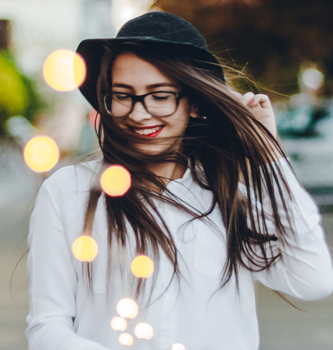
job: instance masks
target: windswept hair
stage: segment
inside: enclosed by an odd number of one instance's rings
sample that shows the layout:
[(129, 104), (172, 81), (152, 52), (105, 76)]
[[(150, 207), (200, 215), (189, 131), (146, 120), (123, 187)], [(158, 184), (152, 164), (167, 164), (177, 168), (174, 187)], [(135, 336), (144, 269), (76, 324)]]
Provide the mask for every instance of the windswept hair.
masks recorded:
[[(99, 102), (100, 123), (96, 127), (105, 167), (112, 164), (119, 164), (128, 169), (132, 177), (132, 185), (128, 192), (122, 197), (105, 196), (108, 225), (108, 264), (110, 268), (112, 259), (111, 248), (115, 243), (125, 248), (128, 241), (128, 234), (126, 228), (126, 219), (132, 228), (135, 236), (137, 254), (147, 254), (149, 248), (153, 252), (155, 260), (159, 261), (159, 249), (162, 249), (174, 267), (174, 276), (181, 277), (178, 265), (179, 254), (167, 224), (159, 213), (153, 200), (155, 198), (167, 203), (192, 216), (194, 220), (208, 221), (207, 217), (217, 205), (220, 211), (226, 230), (227, 240), (227, 260), (225, 266), (221, 266), (221, 289), (234, 273), (238, 287), (238, 274), (240, 266), (253, 271), (260, 271), (269, 268), (281, 258), (281, 254), (273, 255), (272, 241), (280, 240), (281, 244), (286, 244), (287, 231), (280, 218), (277, 201), (281, 201), (287, 216), (290, 228), (294, 234), (292, 221), (288, 213), (287, 202), (293, 199), (289, 188), (277, 160), (279, 156), (285, 157), (284, 151), (270, 132), (252, 115), (250, 110), (240, 102), (226, 83), (208, 69), (209, 64), (175, 52), (155, 51), (150, 45), (143, 43), (129, 43), (122, 46), (122, 51), (108, 49), (102, 60), (97, 86), (97, 95)], [(111, 90), (111, 67), (118, 54), (129, 52), (152, 64), (186, 91), (190, 104), (196, 108), (201, 116), (207, 116), (206, 120), (191, 117), (182, 142), (181, 152), (177, 153), (169, 149), (161, 154), (151, 155), (142, 153), (134, 147), (133, 140), (143, 142), (141, 138), (120, 128), (105, 110), (100, 96)], [(209, 211), (200, 213), (196, 210), (192, 210), (168, 196), (161, 195), (156, 191), (152, 191), (148, 184), (152, 184), (162, 192), (169, 193), (162, 178), (148, 170), (148, 164), (156, 162), (161, 163), (170, 161), (178, 163), (190, 168), (193, 180), (201, 187), (212, 192), (213, 198)], [(102, 193), (99, 186), (92, 186), (88, 198), (84, 229), (86, 234), (91, 234), (93, 220), (98, 200)], [(263, 206), (263, 197), (264, 190), (268, 193), (275, 230), (274, 236), (268, 233)], [(143, 279), (138, 279), (136, 293), (137, 297), (144, 286)], [(86, 269), (91, 286), (92, 272), (91, 263), (86, 263)], [(242, 194), (238, 188), (241, 181), (246, 189)]]

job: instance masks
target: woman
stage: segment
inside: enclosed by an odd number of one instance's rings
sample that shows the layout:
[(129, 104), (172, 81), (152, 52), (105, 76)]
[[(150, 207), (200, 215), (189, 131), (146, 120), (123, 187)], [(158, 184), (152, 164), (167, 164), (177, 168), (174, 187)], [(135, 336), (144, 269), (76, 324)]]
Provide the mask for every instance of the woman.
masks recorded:
[[(258, 349), (259, 343), (253, 280), (258, 280), (272, 289), (306, 300), (314, 300), (329, 296), (333, 287), (333, 278), (330, 256), (325, 241), (318, 208), (296, 179), (276, 139), (277, 135), (273, 111), (266, 95), (248, 93), (243, 96), (233, 91), (226, 83), (222, 66), (207, 49), (204, 39), (190, 24), (178, 17), (167, 13), (153, 12), (134, 19), (125, 24), (115, 39), (95, 39), (82, 41), (77, 50), (87, 62), (87, 79), (79, 89), (100, 115), (100, 123), (96, 126), (103, 157), (76, 167), (64, 167), (45, 181), (40, 191), (31, 220), (29, 239), (30, 309), (26, 334), (31, 349), (102, 350), (123, 348), (117, 339), (121, 333), (110, 328), (110, 321), (117, 316), (117, 303), (123, 298), (135, 299), (139, 308), (138, 316), (127, 320), (126, 332), (134, 337), (133, 349), (236, 349)], [(106, 167), (114, 164), (123, 165), (131, 174), (132, 186), (124, 196), (112, 197), (104, 194), (99, 185), (100, 176)], [(71, 252), (73, 242), (82, 234), (90, 235), (98, 242), (99, 252), (93, 263), (80, 263)], [(148, 280), (135, 278), (130, 272), (131, 261), (138, 255), (146, 255), (154, 261), (156, 271)], [(134, 334), (135, 326), (144, 321), (153, 327), (154, 335), (150, 340), (137, 338)]]

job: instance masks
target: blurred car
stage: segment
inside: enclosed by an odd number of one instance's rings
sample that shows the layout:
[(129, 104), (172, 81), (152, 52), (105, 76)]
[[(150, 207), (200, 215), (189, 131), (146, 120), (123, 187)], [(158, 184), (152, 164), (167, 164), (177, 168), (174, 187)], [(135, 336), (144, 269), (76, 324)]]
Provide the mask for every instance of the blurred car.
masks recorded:
[(301, 183), (313, 196), (319, 205), (328, 204), (333, 204), (333, 100), (329, 100), (321, 103), (313, 104), (308, 104), (284, 111), (276, 112), (277, 126), (281, 140), (281, 144), (288, 156), (298, 178)]

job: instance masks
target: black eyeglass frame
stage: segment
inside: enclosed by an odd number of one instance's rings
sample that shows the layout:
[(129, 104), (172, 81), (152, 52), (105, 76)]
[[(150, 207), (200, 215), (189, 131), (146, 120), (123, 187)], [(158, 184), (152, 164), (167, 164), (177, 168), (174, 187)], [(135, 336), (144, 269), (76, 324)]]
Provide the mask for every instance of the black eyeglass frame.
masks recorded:
[[(132, 102), (132, 104), (131, 108), (129, 112), (121, 116), (115, 116), (111, 113), (109, 111), (107, 107), (105, 99), (108, 94), (100, 96), (103, 102), (103, 104), (105, 109), (108, 114), (116, 118), (122, 118), (127, 116), (131, 114), (133, 110), (136, 103), (137, 102), (141, 102), (146, 111), (146, 112), (155, 117), (168, 117), (172, 115), (177, 111), (179, 104), (180, 99), (187, 95), (186, 94), (185, 90), (180, 90), (182, 91), (156, 91), (141, 95), (135, 95), (126, 93), (118, 92), (111, 92), (111, 98), (113, 93), (116, 93), (126, 95), (130, 97)], [(176, 99), (176, 107), (173, 113), (171, 113), (167, 115), (161, 116), (155, 115), (149, 112), (144, 102), (144, 99), (146, 96), (155, 94), (158, 93), (170, 93), (174, 95)]]

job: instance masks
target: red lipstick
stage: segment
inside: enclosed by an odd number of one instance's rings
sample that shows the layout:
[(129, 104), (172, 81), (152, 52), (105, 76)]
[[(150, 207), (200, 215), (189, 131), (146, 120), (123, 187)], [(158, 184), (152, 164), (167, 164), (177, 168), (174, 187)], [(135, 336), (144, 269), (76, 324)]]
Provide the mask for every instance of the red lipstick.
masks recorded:
[[(130, 130), (134, 133), (135, 133), (140, 136), (145, 137), (154, 137), (158, 136), (160, 132), (161, 132), (164, 127), (163, 125), (161, 128), (162, 129), (157, 130), (157, 131), (150, 134), (145, 134), (147, 135), (136, 133), (134, 130), (134, 128), (130, 128)], [(145, 127), (139, 129), (144, 129), (155, 128), (156, 126), (152, 127)]]

